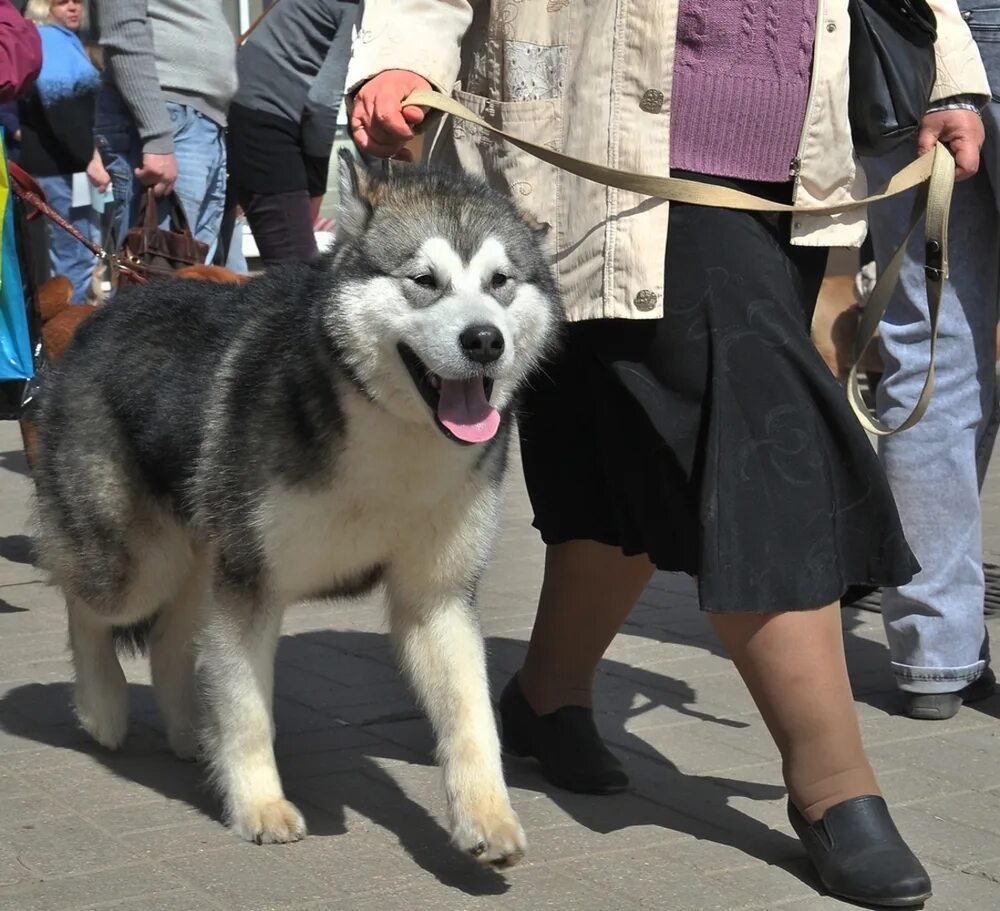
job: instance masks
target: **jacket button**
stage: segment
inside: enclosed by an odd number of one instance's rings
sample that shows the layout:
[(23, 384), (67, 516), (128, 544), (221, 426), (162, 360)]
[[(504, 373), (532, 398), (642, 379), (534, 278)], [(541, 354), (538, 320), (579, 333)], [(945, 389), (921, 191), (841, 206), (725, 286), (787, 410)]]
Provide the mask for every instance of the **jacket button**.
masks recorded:
[(962, 12), (962, 18), (967, 22), (972, 21), (974, 15), (972, 11), (967, 10)]
[(664, 96), (663, 92), (653, 89), (645, 90), (639, 105), (641, 110), (648, 113), (660, 113), (664, 100)]
[(831, 21), (826, 24), (826, 29), (828, 33), (832, 33), (836, 31), (837, 27), (837, 23)]
[(641, 311), (646, 312), (653, 310), (657, 304), (658, 296), (656, 292), (647, 289), (639, 291), (636, 295), (634, 301), (635, 308)]

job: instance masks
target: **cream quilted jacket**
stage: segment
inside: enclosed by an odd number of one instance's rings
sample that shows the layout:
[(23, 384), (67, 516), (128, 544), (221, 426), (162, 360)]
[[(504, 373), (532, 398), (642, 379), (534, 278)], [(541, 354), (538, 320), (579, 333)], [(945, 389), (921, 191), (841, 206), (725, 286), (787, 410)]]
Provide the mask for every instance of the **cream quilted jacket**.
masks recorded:
[[(449, 92), (486, 120), (526, 140), (611, 167), (650, 174), (668, 175), (672, 76), (679, 0), (365, 0), (348, 75), (348, 90), (386, 69), (408, 69), (423, 75), (440, 91)], [(523, 209), (551, 227), (554, 261), (570, 319), (653, 318), (661, 315), (668, 203), (603, 186), (566, 174), (465, 123), (448, 123), (425, 144), (431, 157), (451, 159), (511, 193)], [(803, 205), (831, 204), (865, 196), (866, 185), (851, 146), (847, 109), (849, 23), (846, 0), (819, 0), (810, 96), (795, 171), (795, 203)], [(988, 82), (976, 47), (954, 0), (929, 0), (938, 18), (938, 77), (934, 99), (960, 94), (989, 95)], [(856, 212), (831, 216), (797, 216), (793, 222), (792, 242), (805, 245), (848, 246), (860, 244), (865, 234), (864, 216)]]

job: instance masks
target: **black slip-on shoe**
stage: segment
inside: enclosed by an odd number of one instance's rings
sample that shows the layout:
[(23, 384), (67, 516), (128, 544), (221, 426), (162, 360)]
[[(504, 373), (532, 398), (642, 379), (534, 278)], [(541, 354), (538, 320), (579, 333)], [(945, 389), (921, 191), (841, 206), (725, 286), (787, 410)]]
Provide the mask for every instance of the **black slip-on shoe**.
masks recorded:
[(810, 824), (789, 800), (788, 805), (789, 819), (827, 891), (836, 896), (861, 904), (889, 907), (909, 907), (921, 905), (932, 893), (930, 877), (899, 834), (883, 798), (871, 794), (848, 800), (829, 808), (818, 822)]
[(515, 676), (506, 686), (498, 700), (502, 744), (505, 751), (518, 757), (532, 757), (539, 761), (544, 777), (558, 787), (575, 792), (606, 795), (621, 792), (627, 788), (629, 781), (620, 761), (607, 749), (595, 725), (591, 709), (578, 706), (566, 706), (546, 715), (537, 715), (526, 700)]
[(936, 694), (925, 694), (907, 693), (903, 709), (904, 713), (909, 717), (922, 720), (946, 720), (954, 716), (964, 703), (970, 703), (989, 698), (995, 692), (996, 678), (991, 668), (987, 667), (980, 676), (962, 689), (955, 692)]

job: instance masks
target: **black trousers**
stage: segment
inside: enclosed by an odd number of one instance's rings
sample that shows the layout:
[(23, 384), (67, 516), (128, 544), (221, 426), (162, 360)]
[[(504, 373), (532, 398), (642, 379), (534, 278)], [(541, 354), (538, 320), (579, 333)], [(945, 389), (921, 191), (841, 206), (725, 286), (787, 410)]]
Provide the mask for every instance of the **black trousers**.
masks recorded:
[(319, 254), (314, 235), (309, 193), (305, 189), (279, 193), (257, 193), (237, 187), (236, 194), (240, 205), (244, 212), (265, 266), (281, 262), (297, 261), (310, 262), (318, 258)]

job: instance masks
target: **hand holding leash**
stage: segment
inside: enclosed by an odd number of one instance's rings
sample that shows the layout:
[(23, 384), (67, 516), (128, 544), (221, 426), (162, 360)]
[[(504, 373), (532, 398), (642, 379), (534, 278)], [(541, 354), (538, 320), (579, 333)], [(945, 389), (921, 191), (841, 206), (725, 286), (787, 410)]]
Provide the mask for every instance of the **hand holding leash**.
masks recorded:
[(921, 155), (932, 152), (938, 142), (946, 146), (956, 160), (956, 182), (970, 178), (978, 171), (980, 160), (980, 151), (985, 139), (985, 130), (980, 114), (964, 109), (947, 109), (925, 114), (917, 139), (917, 152)]
[(404, 100), (417, 91), (432, 91), (430, 83), (418, 74), (405, 70), (389, 70), (380, 73), (364, 84), (356, 94), (350, 118), (350, 128), (356, 144), (361, 151), (378, 157), (412, 161), (412, 153), (403, 146), (416, 136), (414, 128), (423, 122), (425, 114), (421, 107), (403, 105)]

